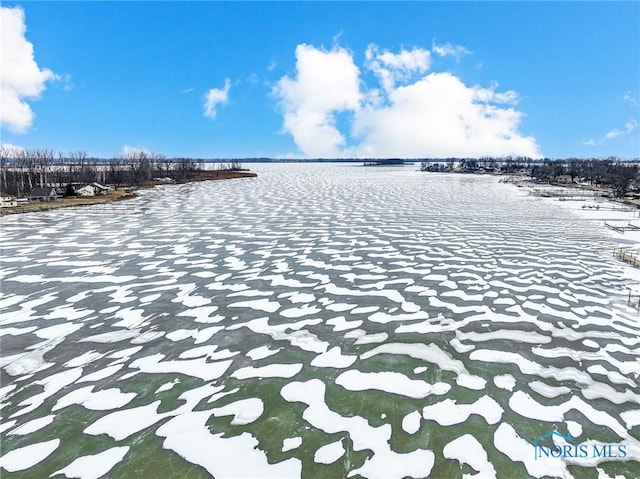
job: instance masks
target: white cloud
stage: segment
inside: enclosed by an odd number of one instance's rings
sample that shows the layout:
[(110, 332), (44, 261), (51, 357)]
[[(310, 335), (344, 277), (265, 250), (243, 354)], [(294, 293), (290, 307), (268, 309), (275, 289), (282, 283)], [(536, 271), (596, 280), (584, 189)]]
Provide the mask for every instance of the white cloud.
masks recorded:
[[(488, 87), (468, 86), (459, 78), (450, 73), (429, 73), (430, 51), (418, 48), (392, 53), (371, 44), (365, 52), (366, 66), (378, 77), (381, 87), (367, 87), (361, 77), (361, 72), (349, 51), (336, 45), (329, 51), (308, 45), (299, 45), (296, 50), (296, 77), (282, 77), (272, 92), (279, 98), (284, 120), (284, 131), (290, 133), (304, 157), (403, 157), (407, 158), (465, 156), (520, 156), (541, 157), (535, 138), (521, 134), (519, 128), (524, 114), (504, 105), (517, 103), (518, 95), (515, 91), (498, 92), (496, 82)], [(337, 115), (346, 113), (350, 125), (338, 124)]]
[(384, 49), (381, 53), (377, 45), (369, 45), (365, 53), (365, 57), (367, 60), (367, 67), (371, 70), (378, 76), (385, 91), (390, 92), (398, 81), (408, 81), (414, 74), (422, 74), (429, 68), (431, 61), (430, 51), (415, 47), (411, 50), (402, 49), (397, 55)]
[(336, 126), (336, 113), (343, 111), (353, 111), (358, 109), (361, 98), (359, 80), (359, 71), (353, 60), (352, 56), (346, 49), (335, 47), (329, 51), (302, 44), (296, 47), (296, 77), (292, 79), (288, 76), (280, 78), (273, 91), (280, 100), (280, 107), (284, 116), (283, 130), (293, 135), (294, 140), (304, 155), (315, 157), (336, 157), (342, 155), (345, 139)]
[(65, 74), (63, 75), (56, 75), (56, 80), (62, 81), (65, 85), (63, 87), (64, 91), (69, 91), (74, 90), (75, 86), (72, 81), (72, 76), (69, 74)]
[(599, 146), (610, 140), (614, 139), (618, 137), (632, 133), (639, 125), (635, 119), (631, 119), (625, 123), (624, 129), (613, 129), (606, 133), (603, 138), (597, 140), (591, 139), (584, 142), (583, 141), (583, 145), (590, 146)]
[(480, 102), (489, 102), (509, 104), (517, 104), (519, 100), (519, 96), (516, 91), (511, 90), (501, 93), (495, 92), (499, 85), (494, 81), (489, 88), (484, 88), (477, 86), (473, 87), (474, 99)]
[(0, 126), (16, 133), (23, 133), (31, 126), (34, 116), (27, 99), (37, 99), (45, 89), (46, 82), (57, 79), (56, 75), (48, 69), (40, 69), (35, 61), (33, 45), (25, 38), (26, 29), (24, 12), (20, 7), (12, 8), (0, 6), (0, 24), (1, 28), (0, 55), (2, 59), (2, 67), (0, 71)]
[(205, 94), (204, 115), (210, 118), (215, 119), (217, 112), (216, 107), (219, 105), (223, 105), (228, 102), (230, 87), (231, 89), (231, 83), (229, 78), (225, 78), (225, 87), (221, 89), (212, 88)]
[(472, 53), (463, 46), (457, 45), (453, 45), (450, 43), (439, 45), (434, 41), (432, 43), (432, 52), (441, 57), (451, 56), (459, 61), (462, 56)]
[(457, 77), (449, 73), (433, 73), (410, 85), (398, 88), (389, 96), (390, 106), (383, 108), (364, 108), (357, 117), (353, 132), (363, 140), (357, 149), (358, 156), (407, 157), (438, 157), (521, 156), (540, 157), (535, 138), (522, 136), (517, 129), (523, 115), (511, 108), (499, 108), (491, 103), (495, 96), (493, 90), (467, 86)]
[(636, 107), (640, 106), (640, 104), (637, 98), (634, 97), (631, 92), (627, 92), (624, 96), (623, 99), (628, 102), (632, 105)]
[(605, 139), (612, 139), (622, 135), (625, 135), (633, 132), (638, 126), (638, 122), (632, 118), (631, 120), (627, 121), (625, 125), (625, 129), (623, 130), (615, 129), (610, 131), (605, 135)]

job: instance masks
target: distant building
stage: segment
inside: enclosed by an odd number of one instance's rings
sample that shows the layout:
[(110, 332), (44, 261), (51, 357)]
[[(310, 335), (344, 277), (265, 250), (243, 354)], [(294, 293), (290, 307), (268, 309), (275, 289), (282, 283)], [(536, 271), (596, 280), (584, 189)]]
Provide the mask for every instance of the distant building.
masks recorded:
[(103, 185), (96, 182), (91, 183), (80, 186), (74, 186), (74, 192), (76, 196), (89, 197), (99, 195), (107, 195), (111, 188)]
[(572, 176), (570, 175), (561, 175), (556, 177), (555, 182), (561, 184), (570, 184), (574, 181), (572, 181)]
[(77, 196), (86, 197), (90, 197), (95, 196), (95, 190), (93, 186), (89, 184), (82, 187), (78, 188), (74, 191)]
[(42, 188), (36, 187), (31, 190), (28, 197), (30, 201), (55, 201), (59, 198), (54, 187), (48, 187)]
[(111, 188), (108, 187), (103, 185), (96, 182), (92, 182), (89, 186), (92, 186), (94, 189), (95, 195), (107, 195)]

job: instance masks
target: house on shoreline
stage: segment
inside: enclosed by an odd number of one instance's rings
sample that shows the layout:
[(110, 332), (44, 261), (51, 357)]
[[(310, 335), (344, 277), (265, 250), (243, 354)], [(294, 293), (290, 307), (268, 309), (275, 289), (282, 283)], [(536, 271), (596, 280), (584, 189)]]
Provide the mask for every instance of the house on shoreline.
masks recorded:
[(81, 187), (75, 189), (75, 195), (85, 197), (98, 196), (102, 196), (107, 195), (110, 190), (110, 188), (96, 182), (92, 182)]
[(31, 190), (28, 197), (29, 201), (55, 201), (58, 199), (58, 195), (56, 192), (55, 188), (51, 187), (36, 187)]
[(3, 208), (14, 207), (18, 205), (18, 203), (16, 199), (9, 196), (3, 196), (1, 197), (0, 198), (0, 208)]

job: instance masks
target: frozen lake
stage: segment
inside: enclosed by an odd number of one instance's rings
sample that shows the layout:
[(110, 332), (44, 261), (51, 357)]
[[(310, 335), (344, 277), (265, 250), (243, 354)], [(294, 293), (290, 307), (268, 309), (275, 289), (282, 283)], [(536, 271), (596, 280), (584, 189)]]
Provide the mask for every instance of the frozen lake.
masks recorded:
[[(2, 471), (20, 477), (181, 477), (251, 478), (338, 477), (399, 478), (407, 477), (466, 478), (573, 477), (577, 478), (640, 477), (640, 317), (635, 302), (627, 306), (628, 287), (638, 289), (639, 273), (613, 258), (614, 247), (640, 252), (631, 236), (614, 233), (576, 204), (529, 196), (525, 189), (503, 184), (495, 177), (419, 173), (414, 167), (368, 168), (345, 164), (250, 165), (259, 178), (158, 187), (124, 203), (1, 217), (0, 376)], [(555, 430), (579, 443), (624, 446), (625, 457), (534, 457), (533, 440)], [(548, 446), (566, 440), (556, 435), (545, 441)]]

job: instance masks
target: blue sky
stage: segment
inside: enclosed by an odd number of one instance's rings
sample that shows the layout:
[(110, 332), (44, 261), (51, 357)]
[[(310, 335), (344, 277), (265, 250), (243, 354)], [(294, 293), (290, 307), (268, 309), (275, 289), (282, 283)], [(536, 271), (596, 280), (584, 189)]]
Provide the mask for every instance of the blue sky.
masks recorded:
[(83, 150), (94, 156), (109, 157), (131, 149), (142, 149), (171, 156), (214, 157), (351, 157), (388, 156), (419, 157), (506, 155), (565, 157), (640, 157), (640, 52), (640, 2), (162, 2), (2, 2), (2, 143), (28, 148), (49, 148), (63, 152)]

